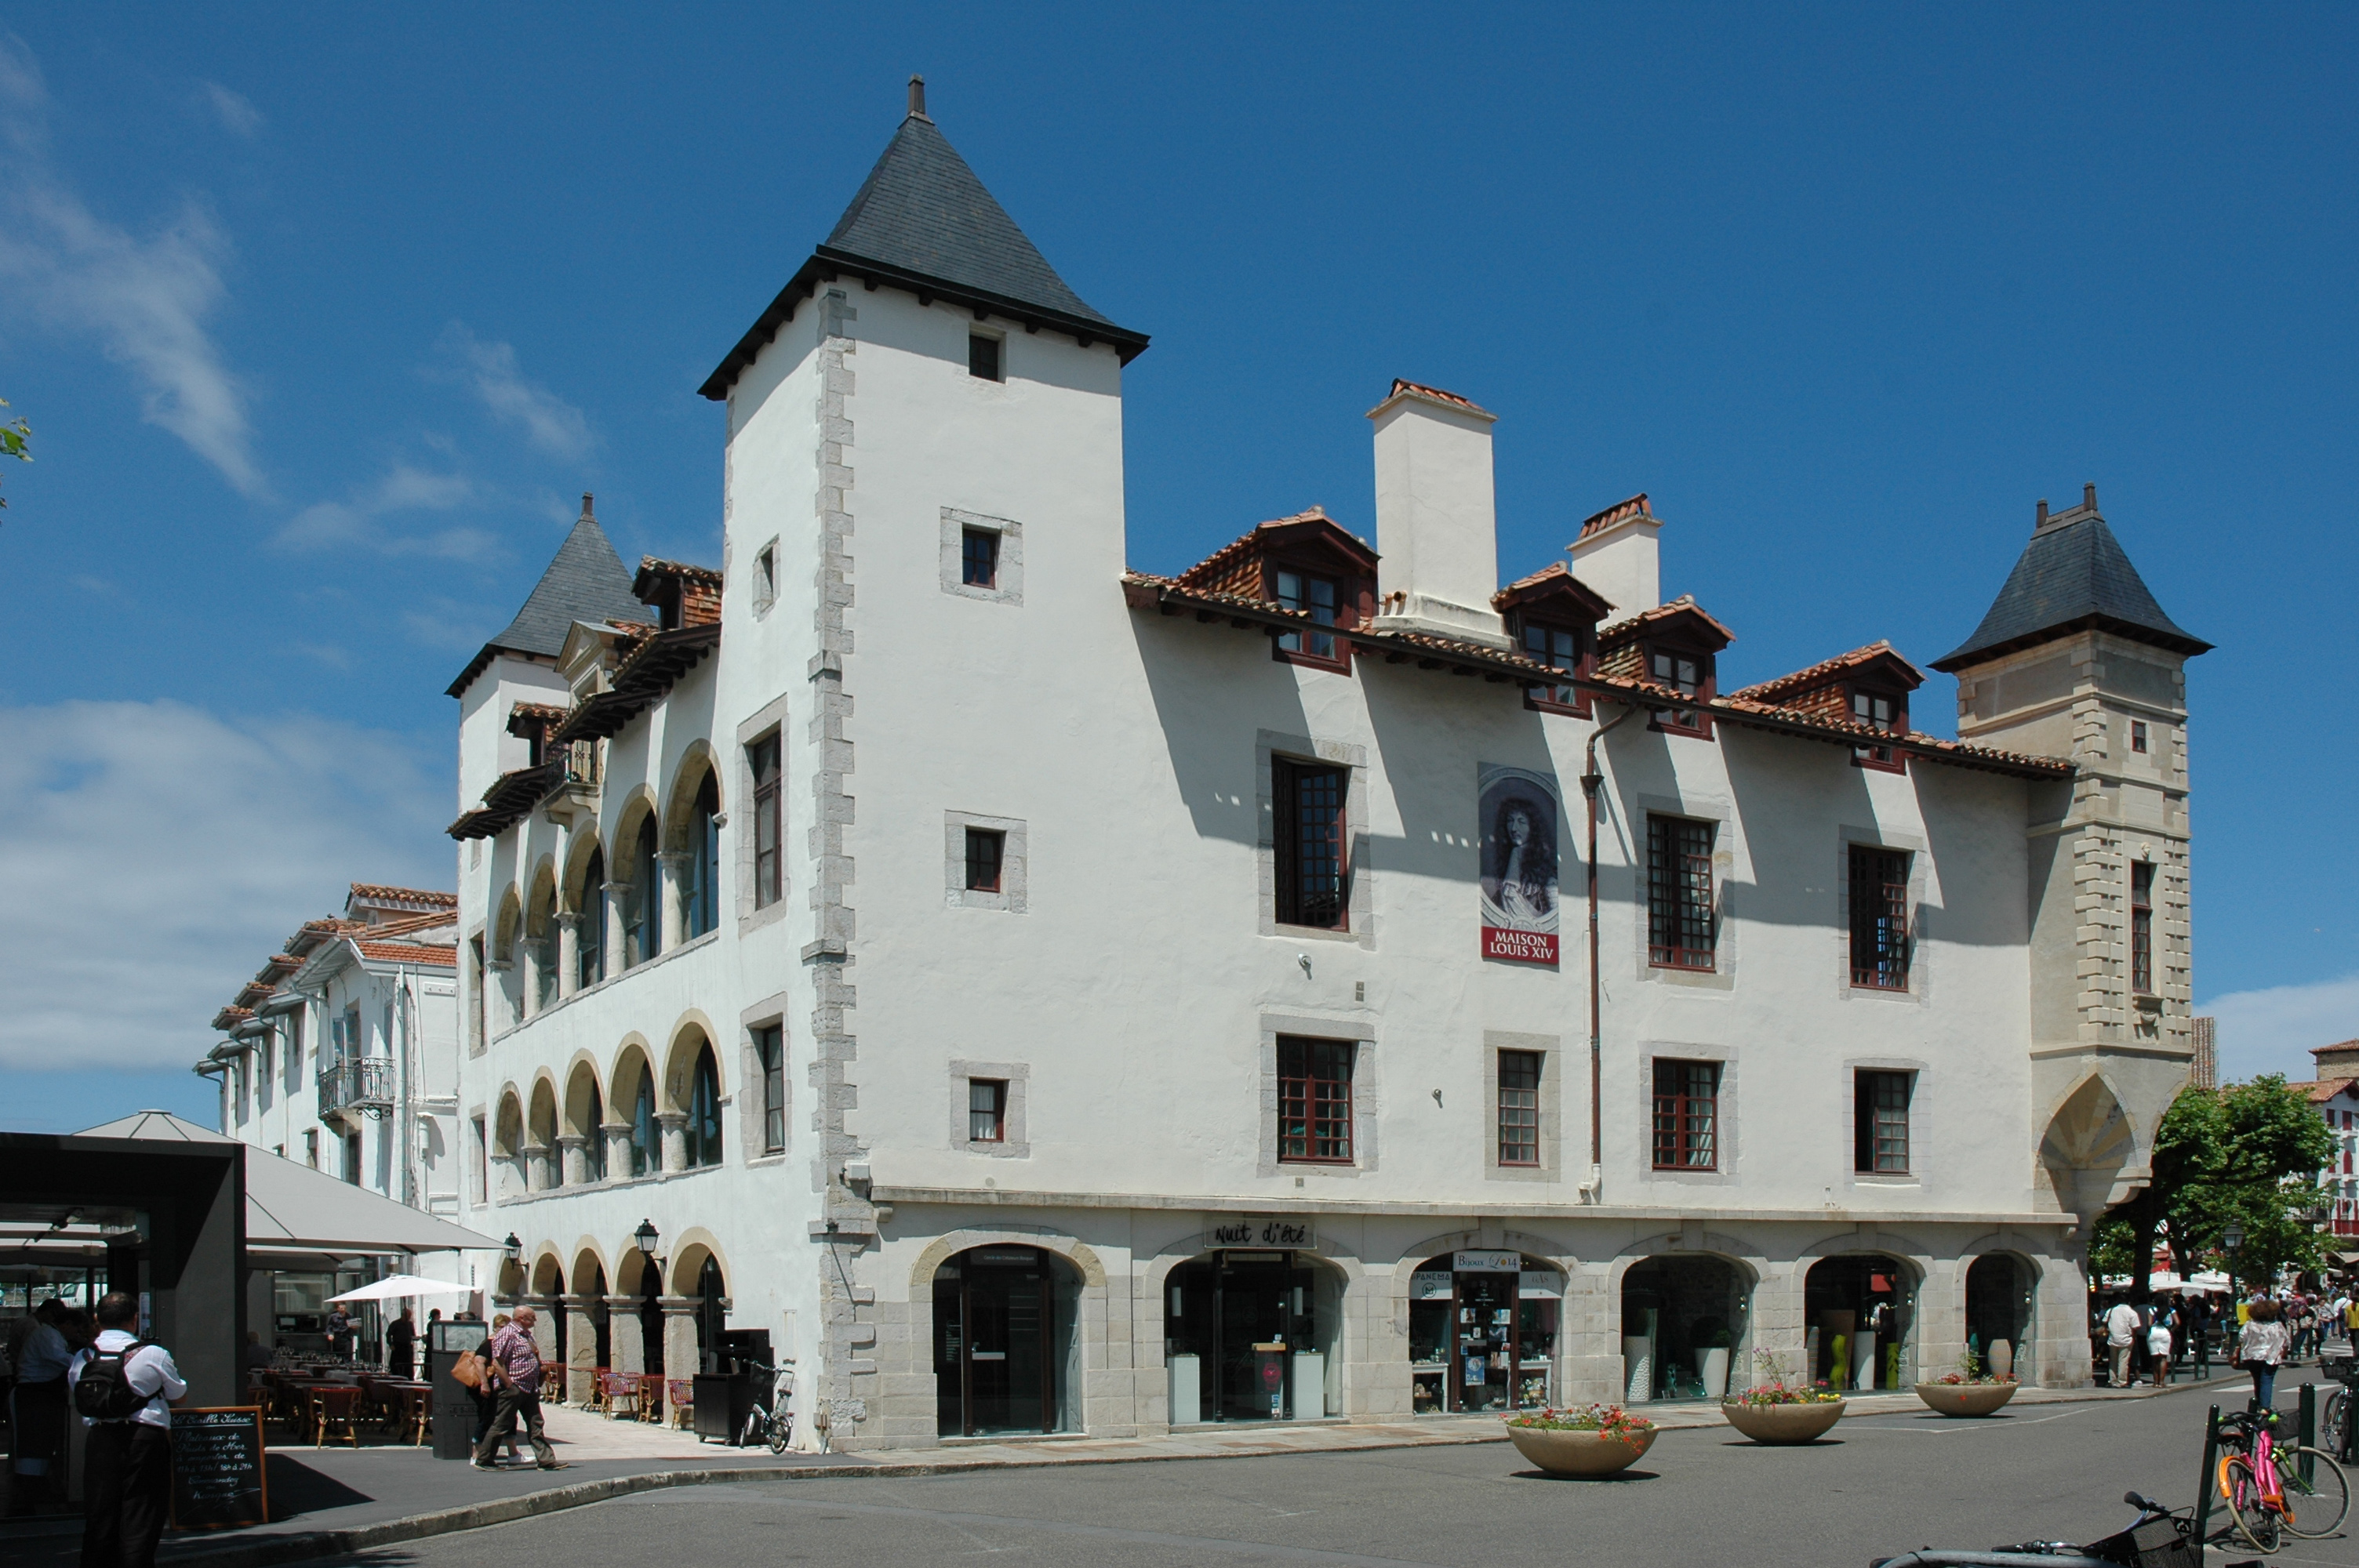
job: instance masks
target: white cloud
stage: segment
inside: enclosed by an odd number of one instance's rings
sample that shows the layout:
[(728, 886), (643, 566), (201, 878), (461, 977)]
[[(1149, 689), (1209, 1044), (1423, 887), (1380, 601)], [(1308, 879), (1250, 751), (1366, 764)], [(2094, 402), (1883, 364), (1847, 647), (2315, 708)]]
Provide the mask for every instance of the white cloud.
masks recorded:
[(2359, 973), (2325, 980), (2229, 993), (2196, 1005), (2197, 1014), (2214, 1016), (2221, 1079), (2244, 1079), (2264, 1073), (2281, 1073), (2292, 1080), (2310, 1079), (2316, 1065), (2308, 1052), (2317, 1046), (2359, 1037)]
[(251, 139), (258, 134), (264, 124), (264, 117), (248, 99), (218, 82), (207, 81), (201, 83), (209, 103), (226, 129), (242, 137)]
[(38, 65), (19, 39), (0, 34), (0, 136), (7, 146), (0, 163), (0, 276), (11, 285), (5, 292), (52, 325), (94, 334), (110, 358), (129, 367), (141, 387), (145, 418), (175, 434), (246, 496), (266, 497), (269, 487), (252, 453), (247, 388), (229, 367), (204, 324), (226, 296), (218, 268), (232, 250), (226, 235), (200, 204), (188, 200), (176, 217), (145, 240), (99, 217), (55, 171), (48, 155), (47, 93)]
[(470, 560), (486, 554), (495, 544), (492, 535), (479, 529), (458, 525), (428, 533), (406, 532), (389, 521), (405, 514), (446, 511), (484, 499), (474, 481), (462, 473), (431, 471), (397, 462), (376, 480), (354, 492), (347, 502), (321, 502), (304, 509), (281, 527), (275, 539), (279, 545), (302, 551), (359, 546), (389, 555), (419, 555)]
[(487, 342), (478, 340), (463, 323), (454, 321), (445, 330), (436, 346), (451, 373), (469, 384), (484, 406), (496, 416), (521, 427), (531, 446), (560, 458), (578, 459), (589, 451), (593, 440), (582, 413), (542, 386), (523, 378), (513, 346), (504, 341)]
[(447, 887), (455, 873), (434, 812), (451, 795), (400, 737), (308, 716), (236, 721), (161, 700), (0, 708), (0, 1069), (144, 1069), (191, 1065), (212, 1042), (208, 1021), (302, 920), (337, 912), (353, 880)]

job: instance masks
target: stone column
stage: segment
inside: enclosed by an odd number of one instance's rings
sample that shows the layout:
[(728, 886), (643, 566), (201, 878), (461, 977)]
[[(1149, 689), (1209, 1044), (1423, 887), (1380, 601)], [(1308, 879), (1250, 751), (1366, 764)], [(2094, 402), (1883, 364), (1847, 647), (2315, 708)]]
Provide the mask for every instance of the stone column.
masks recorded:
[(533, 1340), (540, 1358), (546, 1361), (555, 1359), (556, 1337), (555, 1312), (559, 1309), (559, 1297), (547, 1295), (525, 1295), (514, 1304), (532, 1309), (536, 1314), (536, 1322), (532, 1333)]
[(600, 1132), (603, 1139), (608, 1179), (614, 1181), (628, 1180), (631, 1175), (631, 1153), (630, 1138), (633, 1130), (629, 1122), (609, 1121), (601, 1125)]
[(606, 901), (606, 940), (603, 947), (602, 975), (610, 978), (621, 974), (629, 961), (625, 919), (627, 901), (631, 884), (626, 881), (607, 881), (601, 891)]
[(607, 1295), (606, 1300), (612, 1369), (618, 1372), (640, 1373), (661, 1368), (649, 1368), (644, 1365), (644, 1348), (640, 1314), (643, 1298), (635, 1296)]
[(661, 1169), (667, 1173), (688, 1170), (686, 1134), (687, 1114), (680, 1112), (661, 1112), (656, 1117), (660, 1130), (661, 1152)]
[(560, 1135), (557, 1141), (560, 1153), (559, 1159), (561, 1184), (568, 1186), (585, 1185), (589, 1179), (585, 1152), (586, 1138), (582, 1134), (567, 1133)]
[(577, 989), (579, 968), (580, 914), (567, 910), (554, 916), (558, 928), (558, 995), (560, 1000), (571, 996)]
[(661, 941), (664, 950), (669, 951), (684, 941), (686, 875), (692, 858), (687, 850), (660, 851), (657, 858), (660, 869), (659, 890)]
[(701, 1304), (698, 1298), (668, 1295), (658, 1298), (663, 1316), (664, 1370), (668, 1378), (690, 1379), (702, 1369), (698, 1346), (696, 1315)]
[(517, 1012), (519, 1021), (529, 1018), (538, 1011), (542, 979), (549, 972), (550, 943), (548, 937), (520, 939), (517, 945), (521, 957)]
[(594, 1393), (597, 1327), (591, 1309), (597, 1297), (570, 1293), (561, 1299), (566, 1316), (567, 1365), (564, 1371), (567, 1400), (578, 1407), (587, 1402)]
[[(521, 1022), (523, 1017), (523, 1000), (520, 991), (511, 994), (507, 981), (516, 969), (513, 959), (491, 958), (485, 964), (485, 986), (487, 992), (498, 997), (507, 1016), (505, 1021), (509, 1028)], [(487, 1044), (489, 1035), (499, 1027), (500, 1021), (495, 1018), (487, 999), (484, 1011)]]
[(548, 1190), (554, 1184), (550, 1158), (551, 1152), (546, 1144), (529, 1141), (523, 1145), (520, 1160), (523, 1169), (527, 1193), (535, 1193)]

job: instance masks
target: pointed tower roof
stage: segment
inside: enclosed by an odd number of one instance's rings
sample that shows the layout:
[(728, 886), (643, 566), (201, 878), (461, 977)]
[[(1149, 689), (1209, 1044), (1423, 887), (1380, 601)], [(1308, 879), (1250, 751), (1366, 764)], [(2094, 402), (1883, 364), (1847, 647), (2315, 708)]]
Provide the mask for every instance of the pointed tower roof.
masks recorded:
[(828, 237), (701, 388), (701, 395), (718, 400), (822, 280), (848, 274), (871, 286), (888, 285), (917, 294), (922, 303), (938, 297), (973, 308), (978, 319), (995, 313), (1034, 330), (1045, 328), (1072, 336), (1084, 346), (1100, 341), (1113, 344), (1125, 364), (1148, 345), (1147, 336), (1117, 326), (1078, 297), (988, 190), (925, 111), (922, 78), (912, 78), (909, 112)]
[(1931, 664), (1944, 673), (2075, 632), (2093, 628), (2191, 657), (2213, 647), (2180, 628), (2163, 611), (2098, 512), (2094, 484), (2089, 484), (2082, 506), (2050, 515), (2044, 501), (2038, 503), (2034, 532), (1997, 598), (1972, 636), (1956, 650)]
[(516, 616), (505, 630), (487, 643), (448, 689), (448, 695), (458, 697), (496, 654), (504, 650), (555, 658), (574, 622), (599, 623), (612, 620), (653, 622), (653, 613), (631, 595), (632, 579), (594, 516), (592, 495), (583, 494), (582, 512)]

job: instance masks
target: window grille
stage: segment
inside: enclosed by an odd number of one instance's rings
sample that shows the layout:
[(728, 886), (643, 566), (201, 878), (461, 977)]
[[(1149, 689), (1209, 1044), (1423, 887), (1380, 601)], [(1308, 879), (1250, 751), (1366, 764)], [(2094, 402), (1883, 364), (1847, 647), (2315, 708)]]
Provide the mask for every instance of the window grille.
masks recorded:
[(1658, 1059), (1653, 1065), (1653, 1167), (1659, 1170), (1717, 1170), (1717, 1095), (1721, 1065), (1713, 1062)]
[[(1315, 625), (1325, 627), (1336, 625), (1340, 587), (1334, 579), (1282, 569), (1276, 573), (1277, 602), (1286, 610), (1307, 612)], [(1324, 632), (1285, 632), (1278, 638), (1278, 647), (1286, 652), (1306, 654), (1316, 658), (1331, 659), (1336, 656), (1335, 638)]]
[(1005, 832), (969, 827), (965, 831), (965, 888), (969, 891), (997, 892), (1001, 891), (1005, 840)]
[(1279, 924), (1338, 929), (1346, 923), (1347, 868), (1344, 850), (1346, 775), (1342, 767), (1307, 765), (1276, 760), (1273, 764), (1277, 919)]
[(1540, 1162), (1538, 1095), (1542, 1063), (1540, 1052), (1504, 1049), (1498, 1054), (1498, 1162), (1503, 1166), (1536, 1166)]
[(1354, 1042), (1280, 1037), (1277, 1043), (1279, 1090), (1279, 1160), (1286, 1162), (1350, 1163), (1353, 1158), (1353, 1068), (1356, 1046)]
[(962, 534), (962, 581), (963, 585), (989, 589), (995, 588), (1000, 541), (1000, 535), (993, 529), (964, 528)]
[(1855, 1075), (1854, 1169), (1863, 1173), (1908, 1174), (1911, 1168), (1909, 1107), (1913, 1093), (1913, 1072), (1862, 1069)]
[(781, 895), (782, 849), (782, 805), (780, 738), (774, 733), (749, 747), (749, 762), (754, 780), (754, 818), (755, 904), (757, 909), (777, 903)]
[(1714, 968), (1716, 938), (1712, 853), (1713, 825), (1705, 821), (1650, 815), (1648, 821), (1649, 930), (1650, 963), (1659, 967), (1707, 971)]
[(1903, 990), (1908, 988), (1911, 942), (1908, 899), (1909, 855), (1855, 844), (1849, 850), (1849, 881), (1852, 985), (1862, 988)]
[(2131, 989), (2139, 995), (2154, 995), (2152, 884), (2154, 868), (2151, 862), (2136, 862), (2131, 865), (2130, 934)]
[(1006, 1137), (1006, 1080), (973, 1078), (969, 1081), (969, 1141), (976, 1142), (1003, 1142)]

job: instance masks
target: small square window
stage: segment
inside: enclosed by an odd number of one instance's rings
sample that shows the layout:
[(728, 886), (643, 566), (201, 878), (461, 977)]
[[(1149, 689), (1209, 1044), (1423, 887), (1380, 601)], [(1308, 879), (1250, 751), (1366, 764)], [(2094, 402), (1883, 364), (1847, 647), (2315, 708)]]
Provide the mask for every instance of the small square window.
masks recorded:
[(995, 531), (977, 528), (964, 528), (962, 533), (962, 581), (964, 586), (990, 589), (997, 586), (1000, 536)]
[(997, 892), (1001, 891), (1002, 872), (1006, 835), (1001, 831), (969, 827), (965, 831), (965, 890), (973, 892)]
[(1854, 1090), (1854, 1170), (1861, 1173), (1906, 1175), (1911, 1172), (1910, 1108), (1915, 1076), (1912, 1072), (1861, 1069), (1856, 1072)]
[(1008, 1084), (1005, 1079), (970, 1078), (968, 1082), (969, 1110), (969, 1141), (975, 1142), (1004, 1142), (1006, 1138), (1006, 1117)]
[(1003, 381), (1001, 339), (982, 333), (971, 333), (969, 343), (969, 366), (971, 377), (995, 382)]
[(2144, 721), (2133, 720), (2130, 724), (2130, 744), (2133, 753), (2146, 753), (2149, 751), (2147, 724)]
[(767, 609), (776, 600), (776, 547), (774, 544), (766, 546), (756, 556), (753, 572), (753, 593), (755, 609), (758, 611)]
[(1498, 1053), (1497, 1160), (1501, 1166), (1537, 1166), (1540, 1163), (1539, 1098), (1542, 1056), (1538, 1051), (1503, 1050)]

